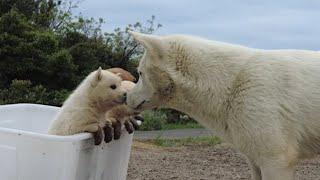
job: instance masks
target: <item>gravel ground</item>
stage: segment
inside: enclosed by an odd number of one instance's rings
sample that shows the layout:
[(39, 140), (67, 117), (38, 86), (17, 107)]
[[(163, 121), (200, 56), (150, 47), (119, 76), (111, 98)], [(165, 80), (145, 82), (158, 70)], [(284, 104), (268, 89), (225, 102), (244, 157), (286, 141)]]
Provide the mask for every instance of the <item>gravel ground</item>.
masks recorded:
[[(179, 147), (159, 147), (151, 144), (139, 142), (135, 142), (132, 151), (128, 172), (128, 180), (196, 180), (250, 180), (250, 175), (249, 168), (243, 155), (234, 151), (234, 150), (223, 144), (214, 146), (200, 145), (191, 145)], [(297, 166), (296, 175), (296, 180), (320, 180), (320, 156), (312, 160), (307, 160), (302, 162)]]

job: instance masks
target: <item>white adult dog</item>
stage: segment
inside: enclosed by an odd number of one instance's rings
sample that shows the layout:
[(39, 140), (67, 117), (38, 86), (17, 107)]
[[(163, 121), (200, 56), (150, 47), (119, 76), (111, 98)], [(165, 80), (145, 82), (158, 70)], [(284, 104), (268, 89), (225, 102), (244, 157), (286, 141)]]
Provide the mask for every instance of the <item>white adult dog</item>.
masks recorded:
[(310, 157), (320, 152), (320, 52), (300, 50), (262, 50), (181, 35), (166, 36), (162, 37), (131, 32), (136, 41), (142, 44), (146, 50), (140, 62), (138, 69), (140, 76), (138, 83), (128, 95), (127, 100), (128, 105), (139, 110), (143, 110), (158, 107), (172, 108), (186, 113), (206, 127), (211, 129), (227, 142), (232, 144), (248, 157), (253, 170), (253, 179), (260, 180), (285, 180), (294, 179), (294, 166), (299, 159)]

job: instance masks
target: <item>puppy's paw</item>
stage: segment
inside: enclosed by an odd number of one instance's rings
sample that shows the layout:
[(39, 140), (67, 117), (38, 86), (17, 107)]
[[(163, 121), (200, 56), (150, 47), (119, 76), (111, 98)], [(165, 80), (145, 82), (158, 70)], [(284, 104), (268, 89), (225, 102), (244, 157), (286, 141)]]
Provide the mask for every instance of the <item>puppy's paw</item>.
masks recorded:
[(133, 116), (131, 119), (130, 117), (130, 120), (133, 125), (135, 130), (138, 130), (139, 129), (139, 125), (141, 125), (137, 122), (140, 121), (140, 123), (144, 121), (144, 118), (140, 115), (136, 115), (137, 116)]
[(84, 131), (87, 132), (91, 133), (93, 134), (94, 142), (95, 145), (100, 145), (102, 142), (104, 138), (104, 134), (103, 129), (104, 124), (98, 123), (92, 123), (94, 124), (90, 124), (84, 127)]
[(103, 128), (105, 136), (104, 139), (105, 142), (108, 143), (112, 141), (114, 134), (114, 130), (112, 126), (113, 125), (108, 124)]
[(138, 121), (144, 122), (144, 118), (139, 114), (137, 115), (135, 115), (134, 118), (137, 122)]
[(104, 134), (103, 131), (103, 130), (99, 125), (98, 130), (98, 131), (91, 133), (93, 134), (94, 142), (95, 145), (100, 145), (102, 143)]
[(143, 118), (141, 116), (135, 115), (136, 116), (131, 116), (125, 121), (124, 125), (126, 129), (129, 134), (133, 133), (134, 130), (138, 130), (139, 128), (138, 120), (139, 121), (143, 121)]
[(114, 135), (113, 133), (114, 137), (114, 140), (116, 140), (120, 139), (121, 133), (121, 122), (117, 120), (117, 121), (112, 122), (112, 124)]
[(134, 130), (134, 128), (133, 124), (129, 121), (127, 119), (127, 122), (126, 120), (124, 124), (125, 128), (129, 134), (132, 134)]

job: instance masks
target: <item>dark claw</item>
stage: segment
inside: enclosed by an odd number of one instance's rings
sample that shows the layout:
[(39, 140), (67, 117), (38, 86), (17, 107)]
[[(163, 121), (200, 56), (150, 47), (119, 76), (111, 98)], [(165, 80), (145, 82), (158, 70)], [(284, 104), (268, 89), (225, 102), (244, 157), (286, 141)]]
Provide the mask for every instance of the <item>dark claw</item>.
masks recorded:
[(125, 121), (124, 125), (126, 129), (129, 134), (133, 133), (134, 129), (133, 131), (134, 127), (131, 123), (132, 122), (126, 121)]
[(138, 115), (134, 116), (135, 121), (136, 120), (140, 120), (138, 121), (144, 122), (144, 118), (140, 115)]
[(120, 138), (121, 134), (121, 122), (120, 121), (116, 121), (113, 125), (114, 133), (114, 140), (118, 140)]
[(113, 135), (113, 129), (111, 125), (106, 125), (104, 128), (105, 137), (104, 140), (106, 143), (110, 143), (108, 142), (112, 141)]
[(94, 142), (95, 145), (100, 145), (102, 143), (103, 139), (103, 131), (101, 127), (99, 127), (98, 131), (93, 133), (91, 134), (93, 134)]
[(130, 121), (132, 124), (135, 130), (138, 130), (139, 128), (139, 126), (136, 120), (137, 119), (130, 119)]

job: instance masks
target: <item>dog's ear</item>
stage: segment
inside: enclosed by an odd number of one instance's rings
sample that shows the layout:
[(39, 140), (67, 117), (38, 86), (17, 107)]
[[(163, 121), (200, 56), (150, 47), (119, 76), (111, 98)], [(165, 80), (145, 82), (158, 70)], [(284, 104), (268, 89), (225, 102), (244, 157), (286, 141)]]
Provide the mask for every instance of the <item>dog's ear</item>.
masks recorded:
[(115, 74), (121, 78), (121, 80), (123, 80), (122, 74), (121, 73), (117, 73)]
[(147, 49), (149, 53), (154, 54), (160, 55), (162, 48), (162, 41), (160, 36), (153, 35), (140, 33), (132, 31), (128, 31), (128, 33), (132, 35), (135, 40), (139, 43), (146, 49)]
[(121, 68), (109, 68), (111, 69), (106, 69), (109, 71), (115, 74), (119, 74), (117, 75), (119, 76), (123, 79), (122, 80), (132, 81), (133, 82), (135, 81), (135, 77), (129, 72)]
[(100, 66), (96, 72), (96, 73), (95, 77), (96, 81), (100, 81), (102, 78), (102, 69)]

